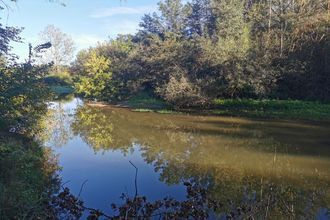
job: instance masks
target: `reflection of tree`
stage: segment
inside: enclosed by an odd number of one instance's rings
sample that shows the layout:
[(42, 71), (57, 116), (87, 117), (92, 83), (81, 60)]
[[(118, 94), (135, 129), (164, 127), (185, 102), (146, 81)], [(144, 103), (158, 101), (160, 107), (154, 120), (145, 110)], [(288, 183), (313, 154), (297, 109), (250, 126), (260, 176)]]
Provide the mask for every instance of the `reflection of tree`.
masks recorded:
[(112, 134), (113, 132), (113, 126), (111, 118), (111, 115), (107, 115), (102, 113), (102, 109), (90, 107), (86, 105), (77, 109), (74, 122), (71, 125), (73, 131), (75, 135), (79, 135), (84, 141), (96, 150), (109, 149), (109, 148), (113, 142)]
[[(278, 188), (288, 193), (283, 197), (299, 202), (298, 196), (292, 196), (299, 191), (305, 193), (318, 187), (323, 188), (329, 186), (330, 178), (328, 173), (329, 161), (323, 158), (304, 157), (304, 149), (293, 145), (302, 156), (298, 156), (291, 148), (290, 142), (277, 142), (277, 137), (282, 140), (283, 126), (274, 126), (272, 132), (275, 136), (270, 135), (265, 128), (272, 125), (254, 123), (250, 121), (230, 121), (219, 118), (211, 117), (207, 118), (189, 117), (182, 115), (166, 115), (147, 113), (135, 113), (125, 109), (91, 107), (86, 105), (78, 108), (74, 121), (71, 126), (75, 134), (80, 136), (95, 150), (119, 150), (126, 153), (137, 148), (133, 147), (138, 145), (145, 162), (154, 166), (155, 171), (160, 173), (160, 180), (168, 184), (179, 184), (187, 181), (204, 186), (215, 198), (240, 200), (246, 189), (253, 189), (260, 198), (263, 196), (263, 187), (274, 182)], [(303, 134), (300, 128), (294, 128), (286, 130), (296, 135)]]
[(44, 128), (42, 134), (39, 135), (39, 138), (51, 145), (51, 146), (60, 147), (64, 146), (72, 137), (72, 132), (70, 128), (70, 125), (72, 121), (72, 116), (69, 109), (64, 108), (65, 102), (60, 101), (58, 102), (50, 104), (47, 114), (43, 117), (42, 124)]

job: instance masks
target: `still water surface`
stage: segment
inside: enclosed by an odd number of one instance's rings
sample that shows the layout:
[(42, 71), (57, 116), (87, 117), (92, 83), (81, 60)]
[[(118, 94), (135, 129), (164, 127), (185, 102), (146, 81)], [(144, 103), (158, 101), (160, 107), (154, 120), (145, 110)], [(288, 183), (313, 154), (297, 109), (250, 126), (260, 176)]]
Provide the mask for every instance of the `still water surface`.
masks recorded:
[[(87, 206), (98, 208), (109, 213), (111, 203), (121, 203), (120, 196), (124, 192), (134, 197), (135, 192), (134, 181), (135, 170), (130, 161), (138, 167), (138, 193), (152, 200), (160, 199), (169, 196), (181, 200), (185, 199), (186, 192), (183, 182), (187, 181), (200, 184), (216, 197), (224, 199), (229, 198), (239, 198), (247, 186), (253, 189), (260, 195), (260, 188), (263, 184), (272, 183), (284, 188), (288, 186), (297, 189), (301, 192), (307, 192), (311, 190), (328, 189), (330, 181), (330, 123), (322, 122), (308, 122), (284, 120), (265, 120), (230, 117), (201, 116), (182, 114), (166, 114), (133, 112), (127, 109), (91, 106), (78, 99), (65, 102), (55, 102), (51, 104), (48, 120), (49, 130), (46, 144), (51, 147), (59, 157), (59, 163), (62, 168), (61, 174), (63, 183), (77, 196), (84, 181), (81, 197)], [(322, 206), (329, 206), (329, 190), (323, 195)]]

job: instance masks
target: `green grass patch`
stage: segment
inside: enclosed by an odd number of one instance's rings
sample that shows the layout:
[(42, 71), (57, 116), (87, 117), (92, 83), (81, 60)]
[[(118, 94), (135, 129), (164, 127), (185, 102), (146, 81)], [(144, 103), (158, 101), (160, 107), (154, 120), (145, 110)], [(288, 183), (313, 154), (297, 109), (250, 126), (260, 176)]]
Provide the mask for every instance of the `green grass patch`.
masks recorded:
[(182, 112), (174, 111), (173, 110), (161, 109), (162, 110), (158, 110), (155, 112), (162, 114), (182, 114)]
[(240, 99), (235, 100), (233, 99), (216, 99), (213, 103), (213, 109), (210, 111), (215, 114), (222, 115), (244, 116), (253, 117), (278, 118), (302, 119), (311, 120), (330, 120), (330, 103), (314, 102), (310, 101), (288, 100), (262, 100)]
[(154, 110), (150, 109), (132, 109), (132, 111), (137, 112), (154, 112)]
[(74, 88), (70, 86), (63, 86), (57, 85), (59, 86), (51, 86), (49, 87), (52, 93), (56, 94), (54, 95), (70, 94), (74, 93)]
[(165, 109), (157, 109), (159, 110), (151, 109), (132, 109), (132, 111), (137, 112), (155, 112), (161, 114), (183, 114), (183, 112), (181, 112)]
[(152, 95), (147, 92), (141, 92), (131, 97), (126, 101), (125, 100), (124, 104), (133, 109), (138, 110), (139, 108), (140, 112), (142, 110), (151, 109), (155, 110), (160, 109), (169, 109), (172, 107), (164, 101)]

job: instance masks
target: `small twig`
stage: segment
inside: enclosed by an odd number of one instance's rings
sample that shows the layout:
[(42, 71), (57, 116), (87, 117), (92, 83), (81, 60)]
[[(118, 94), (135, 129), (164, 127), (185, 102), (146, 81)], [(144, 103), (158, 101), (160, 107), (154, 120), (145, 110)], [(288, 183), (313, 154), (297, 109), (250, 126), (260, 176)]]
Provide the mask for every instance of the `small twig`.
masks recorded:
[(135, 176), (135, 197), (137, 197), (138, 193), (137, 183), (138, 169), (131, 161), (128, 162), (136, 169)]
[(268, 199), (266, 209), (265, 218), (266, 220), (268, 216), (268, 212), (270, 203), (271, 196), (268, 196)]
[(77, 198), (79, 199), (80, 196), (84, 186), (88, 181), (88, 179), (86, 179), (82, 184)]
[(65, 185), (70, 182), (72, 181), (70, 180), (69, 180), (65, 182), (61, 185), (62, 190), (63, 189), (64, 191), (64, 185)]

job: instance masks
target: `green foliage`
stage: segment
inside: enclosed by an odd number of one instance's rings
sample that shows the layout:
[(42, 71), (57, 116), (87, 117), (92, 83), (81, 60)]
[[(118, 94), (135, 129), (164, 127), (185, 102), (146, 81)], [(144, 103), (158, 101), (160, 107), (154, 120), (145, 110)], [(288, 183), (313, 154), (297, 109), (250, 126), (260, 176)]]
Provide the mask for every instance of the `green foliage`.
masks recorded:
[(114, 91), (114, 89), (111, 85), (112, 81), (112, 74), (110, 71), (110, 60), (102, 55), (97, 54), (97, 51), (91, 50), (88, 54), (86, 59), (82, 67), (82, 71), (79, 78), (77, 83), (75, 85), (77, 93), (82, 95), (87, 98), (95, 98), (101, 100), (105, 99), (109, 99)]
[[(20, 29), (9, 27), (3, 28), (0, 22), (0, 134), (0, 213), (1, 219), (53, 219), (57, 217), (49, 205), (49, 201), (53, 193), (57, 192), (59, 183), (56, 173), (58, 166), (50, 151), (42, 147), (33, 140), (34, 135), (40, 128), (38, 125), (40, 117), (46, 112), (47, 107), (45, 101), (48, 100), (50, 94), (48, 89), (43, 80), (44, 76), (49, 69), (50, 65), (41, 65), (43, 66), (32, 65), (32, 46), (30, 46), (29, 61), (24, 64), (17, 64), (15, 55), (10, 53), (10, 41), (20, 41), (19, 33)], [(2, 10), (2, 4), (6, 5), (6, 1), (1, 1), (0, 6), (0, 10)], [(12, 134), (7, 134), (9, 130)]]
[(51, 208), (48, 206), (50, 198), (58, 189), (59, 180), (56, 175), (56, 171), (59, 169), (56, 161), (52, 156), (50, 150), (42, 147), (35, 142), (25, 137), (10, 135), (1, 132), (0, 137), (0, 215), (2, 219), (47, 219), (51, 217), (53, 213)]
[(49, 91), (47, 87), (43, 82), (42, 79), (47, 71), (49, 66), (33, 66), (30, 64), (24, 64), (22, 65), (4, 66), (0, 67), (0, 113), (1, 119), (5, 122), (7, 129), (11, 128), (18, 132), (31, 132), (36, 128), (36, 124), (41, 115), (46, 112), (46, 106), (45, 102), (49, 97)]
[(139, 92), (139, 93), (129, 98), (124, 104), (131, 108), (143, 110), (144, 109), (148, 109), (150, 112), (150, 109), (157, 109), (170, 108), (171, 106), (164, 101), (153, 95), (147, 92)]
[(203, 98), (201, 96), (199, 87), (198, 87), (191, 83), (189, 79), (184, 75), (179, 76), (175, 77), (176, 76), (171, 76), (167, 84), (166, 84), (162, 87), (158, 87), (156, 91), (168, 102), (174, 104), (179, 107), (185, 107), (193, 105), (201, 104)]
[[(143, 16), (140, 24), (141, 30), (133, 36), (129, 35), (124, 35), (93, 48), (100, 55), (111, 60), (112, 84), (113, 89), (110, 96), (102, 96), (103, 100), (115, 99), (124, 100), (143, 90), (150, 91), (166, 101), (179, 107), (212, 104), (210, 100), (217, 98), (258, 98), (316, 100), (325, 101), (330, 100), (329, 49), (329, 6), (326, 0), (294, 0), (254, 1), (246, 2), (239, 0), (195, 0), (185, 3), (179, 0), (168, 0), (159, 2), (159, 12)], [(75, 65), (76, 72), (81, 72), (84, 67), (89, 51), (79, 53)], [(85, 81), (86, 86), (93, 83)]]

